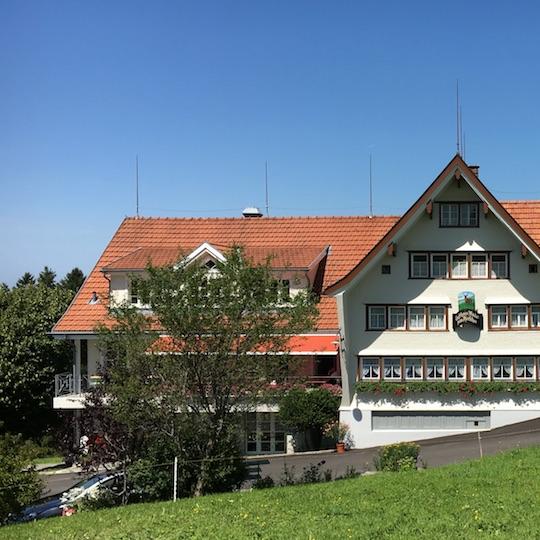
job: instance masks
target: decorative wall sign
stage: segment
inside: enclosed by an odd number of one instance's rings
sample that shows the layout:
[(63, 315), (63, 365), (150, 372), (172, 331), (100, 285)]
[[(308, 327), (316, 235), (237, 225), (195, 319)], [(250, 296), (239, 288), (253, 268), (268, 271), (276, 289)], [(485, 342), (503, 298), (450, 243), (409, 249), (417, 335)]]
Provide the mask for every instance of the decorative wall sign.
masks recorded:
[(465, 291), (458, 294), (458, 312), (453, 315), (453, 327), (455, 331), (457, 328), (461, 328), (466, 324), (478, 327), (479, 329), (483, 329), (483, 315), (476, 311), (475, 302), (475, 296), (473, 292)]

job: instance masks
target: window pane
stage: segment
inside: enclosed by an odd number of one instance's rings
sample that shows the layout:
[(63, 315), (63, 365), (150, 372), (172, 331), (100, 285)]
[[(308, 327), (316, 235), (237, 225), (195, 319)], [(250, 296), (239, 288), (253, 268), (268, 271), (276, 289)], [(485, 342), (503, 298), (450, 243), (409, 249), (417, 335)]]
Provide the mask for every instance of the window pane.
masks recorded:
[(451, 255), (451, 270), (453, 278), (466, 278), (468, 274), (467, 269), (467, 255)]
[(405, 329), (405, 307), (389, 307), (389, 328), (394, 329)]
[(540, 305), (535, 305), (531, 306), (531, 326), (534, 327), (540, 327)]
[(405, 375), (407, 379), (422, 379), (423, 377), (422, 361), (421, 358), (409, 358), (405, 360)]
[(409, 307), (409, 329), (425, 329), (425, 311), (423, 306), (416, 306), (414, 307)]
[(534, 366), (535, 362), (533, 357), (516, 357), (516, 378), (521, 379), (533, 379), (535, 376)]
[(465, 365), (464, 358), (448, 358), (448, 379), (465, 379)]
[(445, 329), (445, 316), (446, 308), (442, 307), (429, 307), (429, 329)]
[(506, 306), (491, 306), (491, 326), (497, 328), (507, 328), (507, 310)]
[(428, 254), (412, 254), (411, 261), (411, 277), (428, 277), (429, 273)]
[(431, 277), (436, 278), (443, 278), (447, 277), (448, 273), (448, 269), (447, 256), (446, 254), (431, 255)]
[(528, 312), (527, 306), (511, 306), (511, 327), (527, 327), (528, 324), (527, 319), (528, 319), (527, 314), (527, 310)]
[(401, 378), (401, 364), (399, 358), (384, 358), (384, 379), (394, 379)]
[(427, 379), (444, 379), (444, 358), (427, 358)]
[(488, 274), (487, 269), (487, 255), (472, 255), (471, 260), (471, 278), (487, 278)]
[(440, 222), (443, 227), (455, 226), (459, 226), (459, 205), (451, 203), (441, 203), (440, 206), (441, 218)]
[(507, 278), (508, 273), (507, 270), (507, 254), (495, 254), (491, 256), (491, 278)]
[(369, 329), (386, 329), (386, 309), (384, 306), (380, 307), (370, 306), (369, 309)]
[(512, 374), (512, 361), (510, 357), (505, 357), (493, 358), (493, 379), (510, 379)]
[(476, 227), (478, 224), (478, 204), (474, 203), (461, 203), (460, 208), (460, 225), (463, 226)]
[(485, 379), (489, 379), (489, 362), (488, 358), (472, 358), (472, 375), (473, 379), (478, 380)]
[(379, 367), (379, 360), (376, 358), (364, 358), (362, 361), (362, 378), (367, 379), (379, 379), (380, 368)]

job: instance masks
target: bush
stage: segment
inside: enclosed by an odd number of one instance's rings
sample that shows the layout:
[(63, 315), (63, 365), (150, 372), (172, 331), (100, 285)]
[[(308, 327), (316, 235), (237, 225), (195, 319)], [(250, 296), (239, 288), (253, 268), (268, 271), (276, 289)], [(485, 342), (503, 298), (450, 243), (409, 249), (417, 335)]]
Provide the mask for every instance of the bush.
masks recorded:
[(100, 487), (97, 492), (82, 499), (75, 504), (77, 511), (93, 511), (118, 506), (121, 502), (121, 496), (114, 493), (109, 489)]
[(21, 436), (6, 434), (0, 437), (0, 525), (6, 522), (9, 516), (20, 512), (22, 508), (38, 499), (41, 493), (42, 483), (35, 470), (31, 465), (36, 456), (33, 446), (23, 441)]
[(305, 432), (308, 436), (308, 449), (320, 449), (322, 433), (324, 426), (337, 419), (340, 397), (326, 388), (305, 389), (294, 388), (281, 398), (279, 405), (279, 415), (282, 423), (291, 429), (300, 432)]
[[(151, 460), (141, 459), (133, 463), (128, 469), (129, 489), (129, 502), (148, 502), (166, 499), (171, 497), (173, 489), (173, 465), (168, 465), (161, 467), (155, 467)], [(183, 477), (181, 476), (179, 484), (183, 487)], [(178, 490), (182, 495), (182, 489)]]
[(252, 485), (253, 489), (261, 489), (272, 488), (276, 485), (274, 481), (270, 476), (266, 476), (262, 478), (258, 478)]
[(375, 460), (376, 469), (380, 471), (392, 471), (415, 470), (417, 467), (417, 463), (420, 447), (416, 443), (410, 442), (404, 442), (381, 447)]

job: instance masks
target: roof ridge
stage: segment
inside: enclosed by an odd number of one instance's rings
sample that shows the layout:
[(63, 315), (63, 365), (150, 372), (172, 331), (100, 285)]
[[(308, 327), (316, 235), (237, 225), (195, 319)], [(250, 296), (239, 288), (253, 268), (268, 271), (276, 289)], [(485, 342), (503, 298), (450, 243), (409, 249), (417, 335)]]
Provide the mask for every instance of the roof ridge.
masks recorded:
[(249, 222), (257, 222), (279, 220), (297, 220), (306, 219), (310, 220), (325, 219), (334, 219), (338, 220), (347, 219), (362, 219), (369, 220), (380, 219), (399, 218), (399, 215), (383, 214), (374, 216), (364, 215), (328, 215), (288, 216), (269, 216), (271, 217), (262, 216), (258, 218), (250, 218), (226, 216), (222, 217), (192, 217), (194, 216), (182, 217), (152, 216), (142, 217), (126, 216), (123, 221), (148, 221), (152, 220), (175, 221), (214, 221), (223, 220)]

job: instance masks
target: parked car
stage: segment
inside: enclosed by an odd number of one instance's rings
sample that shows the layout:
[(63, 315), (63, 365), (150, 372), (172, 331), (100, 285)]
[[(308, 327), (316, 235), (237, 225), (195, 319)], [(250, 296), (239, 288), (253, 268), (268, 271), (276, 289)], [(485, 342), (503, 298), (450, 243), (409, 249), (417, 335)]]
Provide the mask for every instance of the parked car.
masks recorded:
[(110, 489), (113, 493), (121, 491), (123, 484), (123, 473), (106, 472), (97, 474), (83, 480), (71, 488), (60, 495), (47, 498), (34, 505), (26, 507), (13, 521), (18, 522), (24, 522), (51, 517), (64, 515), (68, 515), (75, 504), (84, 498), (96, 495), (101, 488)]

